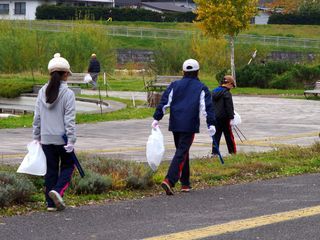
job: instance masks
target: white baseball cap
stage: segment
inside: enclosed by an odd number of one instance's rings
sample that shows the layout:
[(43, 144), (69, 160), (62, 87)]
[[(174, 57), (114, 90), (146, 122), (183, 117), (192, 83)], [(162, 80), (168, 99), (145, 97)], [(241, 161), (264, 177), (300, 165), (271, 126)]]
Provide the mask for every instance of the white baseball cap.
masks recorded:
[(55, 71), (63, 71), (67, 72), (71, 75), (72, 73), (70, 69), (70, 65), (68, 61), (65, 58), (61, 57), (60, 53), (56, 53), (53, 58), (49, 61), (48, 66), (49, 73), (51, 73)]
[(190, 72), (199, 70), (200, 68), (198, 61), (193, 59), (190, 59), (186, 60), (183, 64), (183, 71), (186, 72)]

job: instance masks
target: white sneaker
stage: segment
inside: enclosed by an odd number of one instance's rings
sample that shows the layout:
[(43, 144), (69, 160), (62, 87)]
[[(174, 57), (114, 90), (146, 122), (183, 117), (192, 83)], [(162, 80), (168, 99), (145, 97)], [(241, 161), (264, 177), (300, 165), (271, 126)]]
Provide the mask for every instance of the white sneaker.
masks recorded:
[(54, 202), (57, 209), (57, 211), (61, 211), (65, 209), (65, 207), (66, 207), (62, 197), (61, 197), (59, 193), (54, 190), (51, 190), (48, 195), (49, 195), (49, 196), (53, 201)]
[(47, 211), (49, 212), (53, 212), (57, 211), (57, 208), (53, 207), (47, 207)]

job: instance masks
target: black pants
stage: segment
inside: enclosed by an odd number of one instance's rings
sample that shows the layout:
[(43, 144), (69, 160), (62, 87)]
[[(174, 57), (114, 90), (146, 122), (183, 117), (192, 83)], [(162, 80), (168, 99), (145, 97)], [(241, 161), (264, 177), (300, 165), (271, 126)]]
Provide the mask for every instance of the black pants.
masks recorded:
[[(233, 133), (231, 128), (230, 121), (229, 119), (217, 119), (216, 124), (216, 132), (214, 136), (215, 139), (218, 146), (219, 147), (222, 134), (223, 133), (225, 138), (229, 154), (235, 154), (237, 150), (236, 151), (236, 146)], [(213, 148), (212, 154), (217, 154), (217, 150), (214, 145)]]
[(179, 179), (181, 183), (181, 184), (187, 186), (191, 185), (190, 184), (190, 179), (189, 156), (189, 150), (191, 146), (194, 139), (194, 133), (173, 132), (174, 139), (176, 150), (175, 154), (172, 160), (166, 177), (169, 181), (172, 186), (174, 186)]
[(92, 78), (92, 82), (90, 83), (94, 86), (92, 87), (97, 87), (97, 81), (99, 73), (97, 73), (91, 72), (90, 75)]
[(48, 195), (49, 191), (54, 190), (58, 192), (62, 197), (65, 191), (68, 187), (70, 183), (74, 168), (74, 163), (72, 159), (70, 154), (65, 151), (63, 145), (46, 145), (42, 144), (42, 148), (45, 154), (47, 161), (47, 172), (45, 176), (45, 192), (46, 202), (48, 207), (54, 207), (54, 203)]

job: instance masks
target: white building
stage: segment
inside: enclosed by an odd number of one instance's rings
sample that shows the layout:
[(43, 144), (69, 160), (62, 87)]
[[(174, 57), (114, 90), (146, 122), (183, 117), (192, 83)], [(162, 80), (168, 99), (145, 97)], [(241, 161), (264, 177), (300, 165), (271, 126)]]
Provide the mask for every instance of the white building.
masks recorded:
[(259, 13), (255, 18), (255, 24), (260, 25), (268, 24), (269, 16), (270, 18), (270, 13), (264, 12), (259, 12)]
[(59, 3), (63, 4), (67, 3), (72, 5), (85, 6), (99, 6), (104, 5), (110, 7), (114, 7), (114, 0), (76, 0), (72, 1), (42, 0), (0, 0), (0, 19), (21, 20), (34, 20), (36, 17), (36, 8), (44, 4), (55, 4)]
[(17, 0), (10, 0), (12, 1), (4, 0), (0, 0), (0, 18), (3, 19), (10, 19), (25, 20), (23, 19), (31, 20), (35, 19), (36, 8), (41, 5), (44, 4), (56, 4), (56, 1), (37, 1)]

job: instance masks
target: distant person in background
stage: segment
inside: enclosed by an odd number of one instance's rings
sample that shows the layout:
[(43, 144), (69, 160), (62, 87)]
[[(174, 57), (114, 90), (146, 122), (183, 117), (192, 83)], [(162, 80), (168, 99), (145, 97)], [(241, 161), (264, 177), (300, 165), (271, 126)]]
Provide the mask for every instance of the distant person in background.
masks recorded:
[[(229, 154), (236, 154), (236, 146), (231, 126), (235, 125), (234, 124), (234, 108), (232, 96), (230, 90), (235, 87), (235, 83), (234, 78), (230, 75), (226, 75), (222, 80), (219, 87), (215, 88), (212, 92), (212, 96), (213, 106), (215, 111), (216, 117), (216, 132), (214, 136), (217, 144), (219, 148), (219, 146), (221, 137), (223, 132), (225, 138)], [(212, 154), (218, 154), (217, 150), (214, 145)]]
[(91, 83), (93, 86), (92, 90), (96, 90), (97, 86), (97, 82), (98, 76), (100, 72), (100, 62), (98, 61), (95, 53), (94, 52), (91, 56), (91, 58), (88, 69), (88, 73), (90, 74), (92, 78), (92, 82)]

